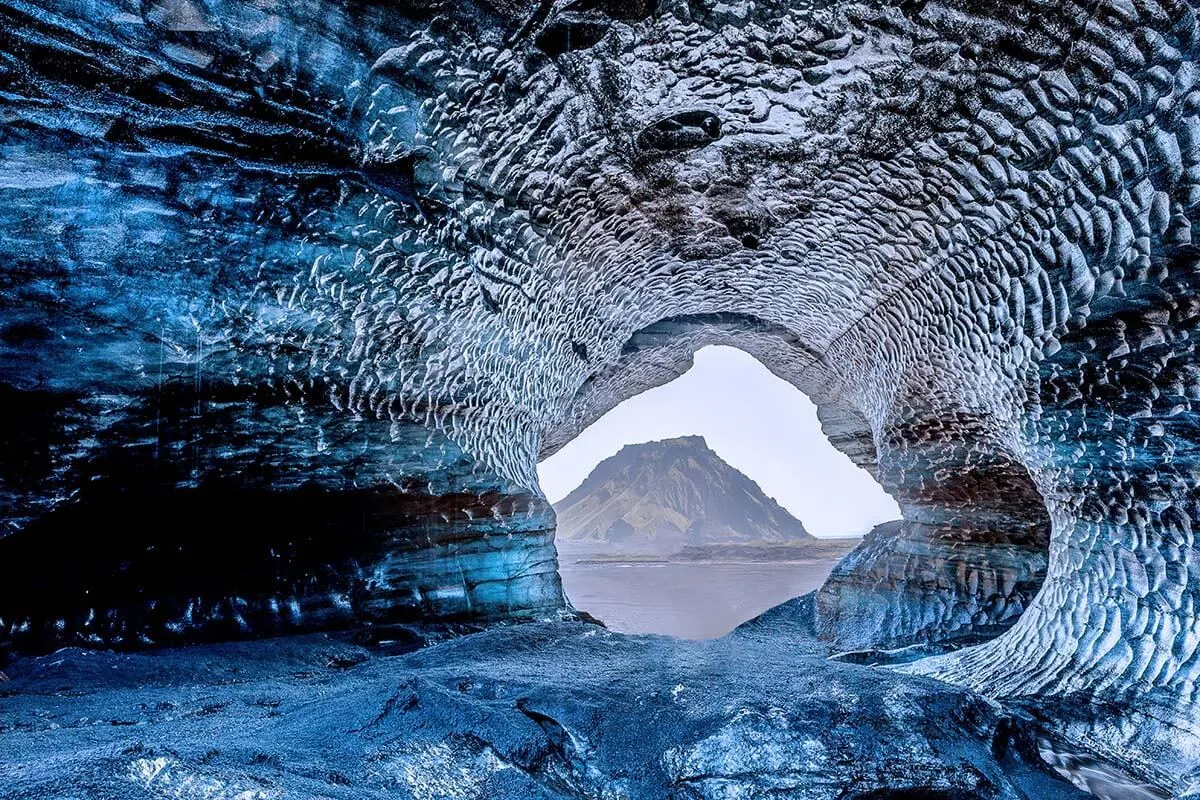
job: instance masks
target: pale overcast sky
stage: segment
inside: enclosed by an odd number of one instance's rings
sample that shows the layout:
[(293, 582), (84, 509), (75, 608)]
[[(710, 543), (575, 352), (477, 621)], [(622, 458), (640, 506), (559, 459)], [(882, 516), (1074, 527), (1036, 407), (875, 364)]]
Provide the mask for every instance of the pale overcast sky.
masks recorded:
[(599, 462), (619, 451), (624, 445), (694, 434), (702, 435), (712, 450), (755, 481), (817, 536), (861, 535), (881, 522), (900, 518), (896, 504), (869, 475), (832, 447), (821, 432), (814, 405), (804, 394), (772, 374), (751, 356), (731, 347), (707, 347), (695, 353), (695, 366), (675, 381), (633, 397), (612, 410), (539, 467), (540, 484), (553, 503), (577, 487)]

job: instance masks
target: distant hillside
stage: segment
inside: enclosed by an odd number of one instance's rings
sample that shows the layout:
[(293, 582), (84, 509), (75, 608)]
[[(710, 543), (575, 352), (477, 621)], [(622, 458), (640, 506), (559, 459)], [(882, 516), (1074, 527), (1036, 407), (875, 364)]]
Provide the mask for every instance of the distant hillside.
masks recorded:
[(626, 550), (674, 553), (683, 549), (721, 545), (793, 545), (818, 542), (795, 517), (765, 495), (755, 482), (722, 460), (699, 435), (627, 446), (598, 465), (577, 489), (554, 506), (558, 516), (558, 538), (567, 542), (590, 543)]

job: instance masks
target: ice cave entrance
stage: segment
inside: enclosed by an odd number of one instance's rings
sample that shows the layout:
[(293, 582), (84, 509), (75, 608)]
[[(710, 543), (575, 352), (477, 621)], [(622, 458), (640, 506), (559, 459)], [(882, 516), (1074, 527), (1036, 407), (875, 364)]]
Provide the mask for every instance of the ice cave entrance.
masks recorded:
[(539, 465), (540, 482), (559, 515), (558, 550), (565, 591), (575, 607), (595, 615), (615, 630), (696, 638), (718, 637), (768, 608), (819, 587), (841, 555), (876, 524), (901, 517), (895, 501), (868, 474), (830, 444), (822, 432), (813, 403), (795, 387), (771, 373), (753, 357), (732, 347), (710, 346), (696, 352), (692, 369), (670, 383), (644, 392), (620, 404)]

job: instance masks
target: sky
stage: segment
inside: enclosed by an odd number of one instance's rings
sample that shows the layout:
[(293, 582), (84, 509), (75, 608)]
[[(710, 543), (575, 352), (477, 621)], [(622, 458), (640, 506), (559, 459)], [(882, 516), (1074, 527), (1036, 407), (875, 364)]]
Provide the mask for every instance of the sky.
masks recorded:
[(809, 532), (817, 536), (844, 536), (864, 534), (876, 524), (901, 517), (897, 505), (870, 476), (832, 446), (821, 431), (814, 404), (799, 390), (772, 374), (754, 358), (736, 348), (712, 346), (696, 352), (694, 367), (676, 380), (636, 396), (613, 409), (539, 466), (540, 484), (551, 502), (557, 502), (580, 484), (597, 464), (626, 445), (699, 433), (714, 452), (758, 483), (762, 490), (799, 519)]

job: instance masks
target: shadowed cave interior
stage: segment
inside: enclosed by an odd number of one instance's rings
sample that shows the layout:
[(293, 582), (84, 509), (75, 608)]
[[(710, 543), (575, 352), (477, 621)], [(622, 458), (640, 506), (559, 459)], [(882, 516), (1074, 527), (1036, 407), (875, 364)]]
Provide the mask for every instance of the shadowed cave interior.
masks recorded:
[[(1189, 0), (806, 2), (783, 0), (301, 2), (282, 5), (236, 0), (0, 0), (0, 215), (3, 291), (0, 313), (0, 644), (9, 678), (0, 694), (0, 797), (452, 797), (611, 798), (1190, 797), (1200, 785), (1197, 577), (1197, 204), (1200, 200), (1200, 28)], [(903, 512), (845, 558), (816, 595), (790, 601), (711, 643), (622, 635), (582, 620), (565, 603), (557, 570), (553, 511), (537, 489), (535, 465), (620, 401), (679, 376), (697, 349), (714, 343), (740, 348), (813, 399), (828, 440), (877, 479)]]

